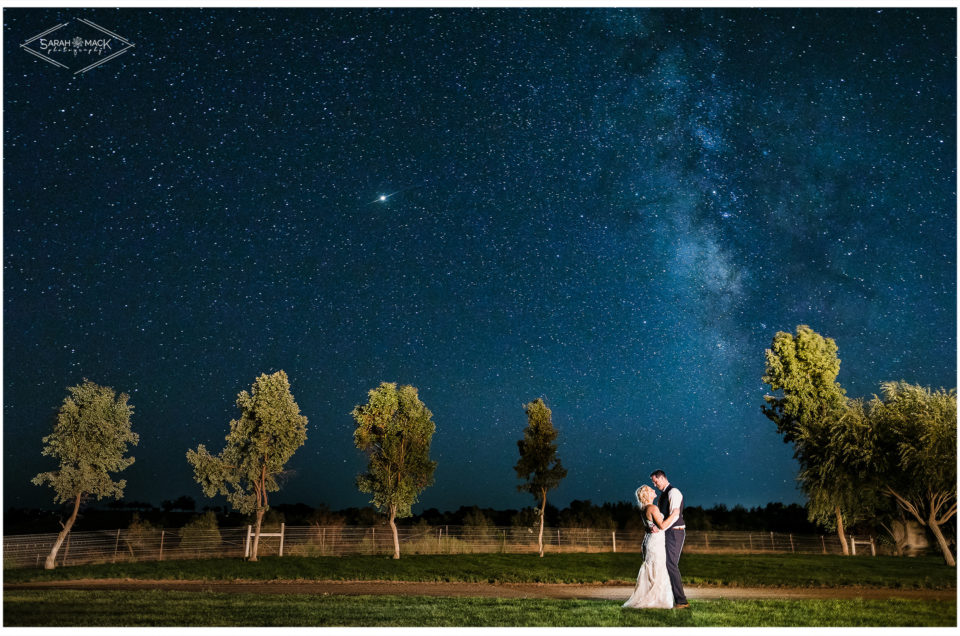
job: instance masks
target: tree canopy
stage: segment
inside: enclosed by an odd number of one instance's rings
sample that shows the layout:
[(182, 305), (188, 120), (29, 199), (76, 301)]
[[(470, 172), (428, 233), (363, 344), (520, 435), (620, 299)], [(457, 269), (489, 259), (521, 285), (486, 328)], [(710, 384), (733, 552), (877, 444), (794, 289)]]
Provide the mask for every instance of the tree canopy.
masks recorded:
[[(836, 380), (840, 366), (837, 346), (833, 338), (825, 338), (805, 325), (799, 325), (795, 336), (787, 332), (777, 332), (770, 348), (766, 350), (766, 372), (762, 379), (774, 391), (782, 391), (780, 396), (767, 395), (763, 397), (767, 404), (763, 409), (764, 414), (775, 423), (785, 442), (803, 441), (816, 436), (826, 423), (845, 409), (845, 392)], [(802, 454), (805, 448), (802, 444), (796, 448), (796, 452)]]

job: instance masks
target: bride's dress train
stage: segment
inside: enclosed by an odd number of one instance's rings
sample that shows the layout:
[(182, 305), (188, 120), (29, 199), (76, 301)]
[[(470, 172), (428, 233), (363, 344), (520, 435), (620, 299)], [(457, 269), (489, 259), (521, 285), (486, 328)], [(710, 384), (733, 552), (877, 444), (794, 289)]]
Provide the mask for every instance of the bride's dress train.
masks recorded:
[(638, 574), (635, 590), (629, 599), (623, 604), (623, 608), (655, 608), (672, 609), (674, 600), (666, 564), (665, 539), (665, 531), (654, 532), (649, 531), (653, 524), (647, 519), (648, 530), (643, 543), (644, 562)]

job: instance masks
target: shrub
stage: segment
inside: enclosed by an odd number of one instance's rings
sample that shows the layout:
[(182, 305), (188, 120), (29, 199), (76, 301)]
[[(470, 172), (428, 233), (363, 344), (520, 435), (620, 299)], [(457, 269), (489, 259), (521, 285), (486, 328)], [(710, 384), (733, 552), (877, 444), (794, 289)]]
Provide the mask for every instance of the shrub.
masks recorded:
[(222, 542), (222, 538), (219, 529), (216, 514), (209, 510), (195, 517), (180, 529), (180, 549), (187, 550), (205, 551), (219, 548)]

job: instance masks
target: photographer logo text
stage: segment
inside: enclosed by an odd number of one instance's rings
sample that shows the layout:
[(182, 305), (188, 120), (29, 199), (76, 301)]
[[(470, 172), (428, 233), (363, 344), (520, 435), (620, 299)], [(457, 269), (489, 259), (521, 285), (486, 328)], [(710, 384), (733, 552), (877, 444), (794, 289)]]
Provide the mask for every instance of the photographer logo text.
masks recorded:
[(36, 35), (21, 44), (21, 49), (55, 66), (73, 71), (74, 75), (87, 72), (127, 52), (134, 44), (126, 39), (89, 20), (78, 18), (73, 22), (59, 24)]

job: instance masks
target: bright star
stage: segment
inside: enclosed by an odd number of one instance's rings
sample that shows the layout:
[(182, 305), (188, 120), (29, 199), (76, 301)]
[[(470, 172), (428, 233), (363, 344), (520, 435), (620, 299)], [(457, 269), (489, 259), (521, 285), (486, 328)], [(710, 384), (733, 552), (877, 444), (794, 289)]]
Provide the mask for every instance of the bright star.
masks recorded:
[(400, 190), (387, 194), (380, 194), (377, 198), (370, 202), (370, 204), (381, 202), (385, 202), (391, 197), (400, 192), (402, 190)]

